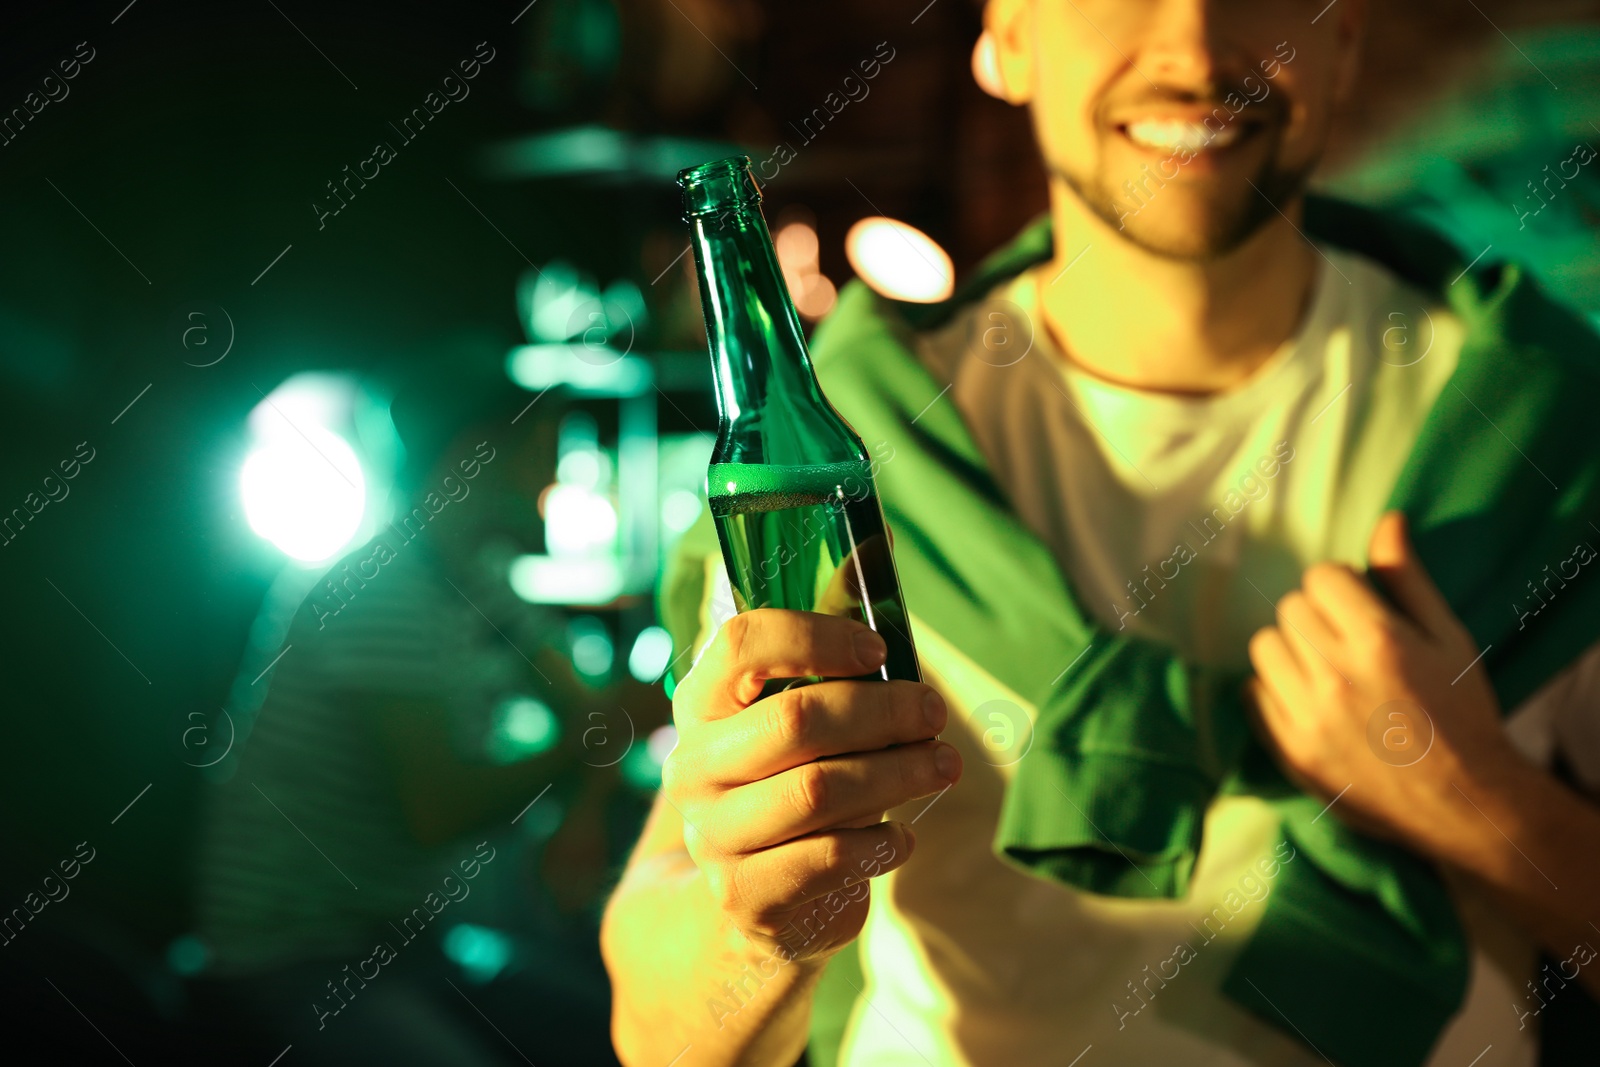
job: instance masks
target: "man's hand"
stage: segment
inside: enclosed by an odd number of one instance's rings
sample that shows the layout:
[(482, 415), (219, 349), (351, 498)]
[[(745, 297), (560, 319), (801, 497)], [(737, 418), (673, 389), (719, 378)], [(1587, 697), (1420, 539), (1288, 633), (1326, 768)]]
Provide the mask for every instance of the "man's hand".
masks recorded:
[[(798, 959), (824, 959), (858, 934), (867, 912), (866, 880), (903, 865), (915, 841), (908, 825), (881, 822), (887, 809), (939, 791), (959, 778), (961, 761), (954, 747), (931, 739), (944, 727), (948, 709), (930, 686), (904, 681), (851, 681), (883, 664), (887, 649), (879, 635), (855, 621), (808, 612), (758, 608), (728, 619), (673, 696), (678, 742), (663, 767), (663, 794), (683, 817), (686, 846), (727, 919), (753, 944)], [(760, 699), (764, 681), (805, 676), (839, 679), (789, 689)]]
[(1442, 816), (1460, 806), (1455, 790), (1533, 769), (1514, 754), (1503, 733), (1498, 705), (1474, 643), (1414, 554), (1400, 512), (1389, 512), (1378, 521), (1369, 546), (1369, 565), (1404, 612), (1392, 610), (1349, 566), (1321, 563), (1305, 571), (1302, 589), (1287, 594), (1277, 604), (1277, 624), (1257, 631), (1248, 649), (1257, 674), (1247, 685), (1247, 700), (1254, 708), (1259, 728), (1290, 777), (1309, 792), (1328, 800), (1341, 797), (1332, 812), (1365, 832), (1401, 839), (1424, 851), (1435, 851), (1432, 836), (1458, 820)]

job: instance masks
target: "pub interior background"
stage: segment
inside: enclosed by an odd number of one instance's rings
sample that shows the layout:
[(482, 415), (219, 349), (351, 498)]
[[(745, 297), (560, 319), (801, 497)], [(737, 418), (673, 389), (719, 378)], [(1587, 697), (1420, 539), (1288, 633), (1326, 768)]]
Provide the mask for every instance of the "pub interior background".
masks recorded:
[[(790, 289), (810, 322), (852, 276), (892, 288), (896, 264), (850, 261), (843, 237), (862, 217), (887, 216), (916, 226), (949, 252), (959, 278), (1045, 207), (1045, 188), (1024, 114), (983, 93), (971, 72), (982, 7), (976, 1), (550, 0), (446, 4), (109, 1), (6, 7), (0, 54), (0, 119), (0, 420), (0, 514), (24, 516), (1, 533), (6, 590), (0, 915), (28, 909), (0, 935), (0, 994), (10, 1042), (52, 1062), (262, 1062), (281, 1050), (251, 1007), (278, 995), (229, 982), (204, 931), (209, 829), (226, 790), (242, 791), (265, 692), (296, 657), (332, 664), (316, 625), (289, 632), (312, 599), (360, 633), (361, 580), (328, 594), (323, 573), (443, 482), (424, 460), (473, 453), (453, 431), (497, 412), (491, 460), (439, 501), (475, 581), (498, 588), (464, 599), (501, 637), (500, 661), (560, 675), (561, 704), (530, 685), (504, 687), (463, 721), (503, 769), (562, 747), (568, 763), (490, 803), (450, 847), (467, 861), (482, 840), (495, 858), (405, 956), (421, 1006), (486, 1062), (606, 1062), (606, 984), (594, 941), (599, 909), (658, 783), (670, 712), (658, 683), (669, 655), (651, 597), (666, 551), (703, 507), (703, 471), (716, 423), (693, 273), (672, 179), (680, 167), (743, 151), (757, 161)], [(1359, 97), (1319, 181), (1324, 189), (1418, 213), (1461, 245), (1529, 261), (1553, 293), (1600, 321), (1600, 178), (1592, 167), (1519, 226), (1526, 176), (1600, 135), (1600, 4), (1429, 0), (1379, 8)], [(361, 810), (331, 782), (322, 811), (261, 793), (255, 817), (317, 823)], [(338, 769), (341, 734), (309, 732), (295, 765)], [(335, 860), (302, 845), (307, 877), (337, 882)], [(315, 977), (293, 1003), (333, 1002)]]

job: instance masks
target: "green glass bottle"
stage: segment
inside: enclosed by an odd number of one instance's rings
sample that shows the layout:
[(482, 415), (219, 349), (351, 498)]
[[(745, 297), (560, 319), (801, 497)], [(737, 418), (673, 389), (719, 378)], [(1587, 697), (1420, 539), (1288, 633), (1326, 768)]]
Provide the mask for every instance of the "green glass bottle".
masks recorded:
[(823, 396), (808, 356), (801, 325), (787, 290), (760, 206), (761, 195), (746, 157), (734, 157), (680, 172), (686, 219), (693, 227), (693, 247), (718, 399), (719, 430), (707, 477), (707, 494), (738, 610), (769, 607), (814, 611), (854, 618), (879, 632), (889, 648), (886, 663), (868, 678), (922, 680), (874, 482), (872, 460), (861, 440)]

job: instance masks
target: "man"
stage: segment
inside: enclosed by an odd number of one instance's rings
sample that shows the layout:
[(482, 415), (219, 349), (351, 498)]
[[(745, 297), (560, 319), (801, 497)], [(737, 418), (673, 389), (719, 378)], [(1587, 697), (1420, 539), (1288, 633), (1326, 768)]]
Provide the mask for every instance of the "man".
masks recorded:
[[(1539, 766), (1556, 760), (1590, 788), (1600, 787), (1600, 610), (1581, 567), (1596, 555), (1595, 446), (1551, 437), (1582, 415), (1569, 396), (1595, 385), (1596, 338), (1509, 268), (1470, 271), (1436, 239), (1337, 204), (1309, 210), (1303, 190), (1355, 74), (1364, 5), (1257, 0), (1148, 3), (991, 0), (985, 14), (1001, 93), (1031, 110), (1052, 190), (1049, 226), (1031, 228), (948, 304), (920, 311), (850, 288), (814, 346), (821, 384), (870, 446), (881, 437), (895, 450), (878, 474), (927, 684), (828, 681), (758, 700), (765, 677), (855, 676), (882, 659), (881, 644), (860, 625), (779, 610), (681, 619), (680, 590), (701, 594), (693, 560), (669, 582), (666, 612), (700, 655), (673, 695), (680, 742), (665, 766), (663, 794), (609, 908), (602, 939), (614, 985), (613, 1037), (626, 1063), (789, 1064), (808, 1046), (813, 1062), (853, 1064), (1533, 1064), (1545, 1009), (1600, 985), (1600, 811)], [(1567, 538), (1552, 584), (1524, 549), (1553, 552), (1541, 529)], [(1405, 519), (1413, 519), (1449, 597), (1423, 566)], [(725, 584), (713, 545), (702, 561), (711, 586)], [(1284, 788), (1263, 751), (1305, 792)], [(1246, 704), (1261, 748), (1243, 738)]]

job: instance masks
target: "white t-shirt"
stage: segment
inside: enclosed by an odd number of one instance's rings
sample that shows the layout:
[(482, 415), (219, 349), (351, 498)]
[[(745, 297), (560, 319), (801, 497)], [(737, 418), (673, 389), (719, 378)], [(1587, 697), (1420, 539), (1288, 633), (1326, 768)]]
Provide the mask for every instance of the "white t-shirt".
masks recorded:
[[(1364, 564), (1367, 539), (1425, 416), (1455, 366), (1463, 329), (1453, 315), (1367, 260), (1325, 248), (1310, 306), (1296, 335), (1238, 388), (1206, 398), (1180, 398), (1112, 385), (1066, 363), (1041, 329), (999, 351), (977, 342), (997, 312), (1004, 326), (1040, 321), (1037, 286), (1048, 283), (1047, 267), (1023, 273), (918, 342), (920, 357), (944, 383), (985, 457), (1024, 523), (1051, 548), (1088, 609), (1113, 628), (1124, 625), (1168, 642), (1193, 659), (1244, 666), (1248, 636), (1273, 620), (1275, 602), (1319, 559)], [(1021, 873), (994, 857), (992, 842), (1014, 753), (986, 751), (996, 700), (1031, 718), (1036, 710), (963, 654), (961, 637), (912, 616), (925, 678), (945, 695), (952, 713), (944, 738), (962, 750), (966, 769), (959, 787), (890, 812), (890, 818), (915, 822), (919, 843), (914, 861), (875, 882), (872, 910), (859, 941), (865, 984), (843, 1040), (843, 1067), (1052, 1064), (1176, 1064), (1200, 1067), (1324, 1067), (1322, 1055), (1225, 999), (1218, 987), (1262, 915), (1279, 818), (1257, 797), (1219, 797), (1207, 814), (1204, 848), (1185, 899), (1156, 901), (1099, 897)], [(1518, 1029), (1524, 981), (1534, 973), (1535, 947), (1481, 900), (1459, 896), (1475, 953), (1467, 1003), (1438, 1042), (1431, 1064), (1531, 1067), (1537, 1055), (1535, 1028)], [(1600, 787), (1600, 645), (1519, 708), (1508, 727), (1528, 755), (1545, 762), (1557, 748), (1590, 783)], [(710, 558), (706, 635), (732, 608), (719, 558)], [(1151, 981), (1158, 968), (1170, 975), (1176, 945), (1190, 946), (1176, 979)]]

